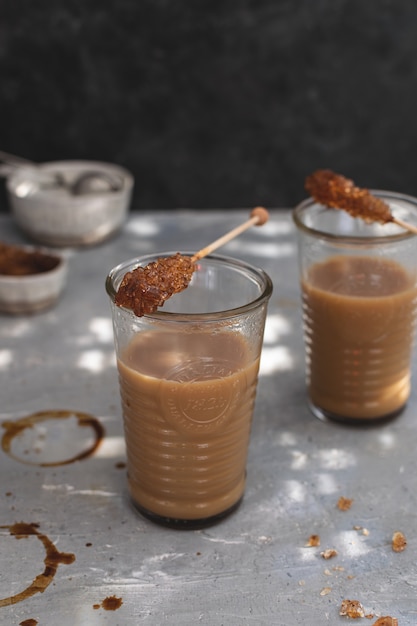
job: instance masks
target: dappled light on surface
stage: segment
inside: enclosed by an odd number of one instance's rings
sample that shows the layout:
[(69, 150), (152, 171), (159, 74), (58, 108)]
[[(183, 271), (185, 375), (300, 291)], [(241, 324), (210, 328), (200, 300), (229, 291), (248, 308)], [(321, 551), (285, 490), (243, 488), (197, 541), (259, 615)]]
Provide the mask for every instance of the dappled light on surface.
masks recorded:
[(25, 336), (27, 333), (31, 331), (33, 327), (29, 320), (25, 319), (16, 319), (12, 325), (5, 326), (4, 328), (0, 328), (0, 335), (8, 338), (12, 338), (16, 337), (16, 338)]
[(317, 490), (319, 494), (326, 495), (330, 495), (338, 492), (339, 488), (338, 483), (333, 475), (326, 473), (320, 473), (315, 476), (316, 480)]
[(0, 369), (4, 369), (9, 367), (12, 362), (13, 358), (13, 354), (12, 350), (4, 349), (0, 351)]
[(143, 217), (134, 217), (128, 221), (130, 222), (123, 228), (127, 231), (126, 232), (134, 234), (138, 236), (147, 237), (154, 236), (158, 234), (161, 229), (156, 220), (156, 219), (147, 218)]
[(290, 464), (290, 468), (294, 470), (303, 470), (306, 466), (308, 462), (308, 455), (302, 451), (296, 450), (291, 453), (292, 460)]
[(120, 495), (116, 492), (107, 491), (102, 489), (77, 489), (73, 486), (65, 483), (61, 484), (55, 484), (45, 483), (41, 486), (43, 490), (51, 492), (63, 493), (70, 496), (78, 495), (89, 496), (98, 496), (106, 498)]
[(110, 318), (98, 317), (94, 317), (91, 321), (89, 325), (89, 329), (94, 338), (101, 343), (113, 343), (113, 332), (112, 323)]
[(321, 467), (327, 469), (340, 470), (348, 468), (356, 465), (357, 461), (354, 453), (346, 450), (338, 449), (323, 449), (316, 452), (315, 456), (319, 459)]
[(279, 314), (271, 314), (267, 316), (265, 327), (264, 336), (264, 344), (271, 344), (276, 342), (283, 336), (289, 335), (292, 329), (290, 321), (283, 316)]
[(336, 540), (338, 545), (338, 550), (343, 556), (356, 557), (362, 556), (368, 553), (371, 549), (366, 538), (355, 530), (346, 530), (339, 533)]
[[(268, 258), (281, 258), (294, 256), (296, 252), (296, 248), (294, 244), (287, 242), (267, 243), (263, 241), (261, 242), (250, 242), (252, 243), (245, 242), (244, 247), (245, 255), (249, 255), (257, 257)], [(228, 244), (226, 249), (229, 254), (239, 252), (242, 250), (242, 243), (237, 240), (234, 240)]]
[(307, 485), (295, 480), (287, 480), (284, 484), (284, 490), (285, 498), (290, 502), (301, 503), (306, 501), (308, 493), (307, 492)]
[(125, 454), (125, 441), (123, 436), (106, 436), (101, 443), (100, 447), (95, 454), (95, 458), (114, 458), (122, 456)]
[(88, 325), (87, 332), (78, 336), (75, 340), (76, 344), (81, 347), (98, 343), (102, 344), (113, 345), (113, 329), (110, 314), (109, 317), (95, 317), (91, 319)]
[(294, 368), (294, 360), (289, 348), (285, 346), (276, 344), (280, 341), (281, 337), (290, 335), (291, 331), (291, 323), (283, 316), (279, 314), (272, 314), (267, 316), (265, 327), (263, 347), (262, 351), (260, 369), (260, 375), (270, 375), (276, 372), (290, 370)]
[(294, 360), (288, 348), (284, 346), (280, 346), (270, 347), (264, 346), (262, 353), (259, 372), (260, 376), (266, 375), (270, 375), (276, 372), (282, 371), (286, 371), (294, 369)]
[(109, 367), (115, 366), (115, 357), (114, 353), (108, 354), (100, 350), (85, 350), (79, 357), (77, 361), (77, 368), (88, 370), (89, 372), (97, 374), (103, 371)]
[(274, 237), (288, 235), (293, 232), (294, 228), (292, 222), (285, 220), (281, 220), (277, 221), (269, 220), (263, 227), (258, 229), (256, 232), (257, 236)]
[(385, 432), (383, 431), (379, 433), (377, 438), (380, 444), (382, 449), (389, 450), (395, 447), (396, 443), (396, 439), (395, 435), (391, 432)]
[(317, 550), (321, 550), (319, 549), (321, 548), (313, 549), (310, 547), (303, 546), (298, 549), (300, 560), (305, 563), (315, 562), (318, 558), (317, 554)]
[(297, 439), (295, 434), (289, 431), (286, 431), (279, 433), (277, 437), (277, 444), (283, 447), (288, 447), (293, 446), (297, 444)]

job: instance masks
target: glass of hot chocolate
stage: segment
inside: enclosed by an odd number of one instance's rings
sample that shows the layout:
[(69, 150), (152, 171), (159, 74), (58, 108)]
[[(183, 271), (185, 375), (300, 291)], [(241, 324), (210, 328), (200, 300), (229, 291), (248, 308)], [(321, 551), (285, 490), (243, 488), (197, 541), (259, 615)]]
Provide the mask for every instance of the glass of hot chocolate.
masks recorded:
[(173, 253), (169, 252), (130, 260), (114, 268), (107, 277), (106, 287), (111, 303), (127, 453), (128, 487), (133, 504), (144, 516), (158, 523), (172, 527), (190, 529), (208, 526), (222, 519), (237, 508), (244, 494), (247, 455), (257, 384), (258, 372), (268, 301), (272, 292), (272, 282), (265, 272), (241, 261), (219, 256), (209, 256), (198, 261), (190, 283), (187, 288), (167, 299), (162, 309), (139, 316), (129, 308), (115, 304), (116, 295), (124, 276), (138, 266), (145, 267)]
[[(319, 418), (359, 424), (374, 423), (396, 417), (404, 408), (410, 395), (410, 368), (417, 313), (417, 237), (393, 222), (382, 223), (351, 216), (343, 210), (329, 208), (309, 198), (296, 207), (293, 214), (298, 234), (299, 261), (306, 357), (306, 373), (309, 403), (313, 413)], [(372, 195), (383, 200), (395, 215), (408, 223), (417, 224), (417, 199), (393, 192), (373, 191)]]

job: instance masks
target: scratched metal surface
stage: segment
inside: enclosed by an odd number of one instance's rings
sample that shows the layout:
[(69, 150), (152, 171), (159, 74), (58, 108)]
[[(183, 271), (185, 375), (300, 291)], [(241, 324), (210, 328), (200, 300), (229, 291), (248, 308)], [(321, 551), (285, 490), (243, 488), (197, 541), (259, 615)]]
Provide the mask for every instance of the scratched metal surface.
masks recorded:
[[(346, 624), (350, 619), (338, 615), (342, 599), (358, 599), (375, 622), (379, 615), (397, 616), (400, 626), (417, 625), (417, 452), (417, 401), (415, 389), (406, 412), (394, 422), (374, 429), (363, 430), (320, 422), (309, 413), (305, 400), (303, 350), (294, 228), (288, 211), (274, 211), (267, 226), (251, 229), (221, 251), (266, 268), (274, 281), (274, 293), (270, 305), (249, 457), (246, 495), (239, 511), (219, 525), (203, 531), (177, 531), (160, 528), (140, 517), (130, 506), (126, 492), (122, 429), (109, 309), (103, 283), (108, 269), (125, 259), (154, 250), (198, 249), (248, 217), (246, 211), (180, 212), (134, 212), (120, 235), (98, 247), (64, 251), (70, 262), (66, 291), (55, 309), (33, 317), (0, 317), (1, 424), (19, 419), (34, 412), (61, 409), (88, 413), (98, 418), (107, 434), (93, 457), (64, 465), (40, 467), (40, 461), (57, 461), (73, 456), (93, 434), (69, 421), (50, 433), (46, 422), (31, 437), (15, 438), (14, 458), (0, 448), (0, 600), (24, 591), (44, 571), (45, 548), (35, 535), (17, 540), (8, 530), (17, 522), (33, 523), (62, 552), (75, 554), (73, 564), (59, 564), (51, 584), (43, 591), (12, 605), (0, 606), (0, 623), (12, 626), (30, 620), (43, 626), (150, 625), (248, 626)], [(6, 214), (0, 218), (1, 239), (11, 242), (24, 241)], [(409, 541), (406, 550), (398, 555), (390, 549), (393, 531), (402, 530)], [(340, 495), (354, 499), (350, 510), (341, 512), (336, 505)], [(113, 596), (123, 601), (117, 610), (105, 610), (103, 600)], [(311, 534), (320, 534), (321, 547), (304, 547)], [(335, 548), (339, 555), (326, 561), (319, 553), (327, 548)]]

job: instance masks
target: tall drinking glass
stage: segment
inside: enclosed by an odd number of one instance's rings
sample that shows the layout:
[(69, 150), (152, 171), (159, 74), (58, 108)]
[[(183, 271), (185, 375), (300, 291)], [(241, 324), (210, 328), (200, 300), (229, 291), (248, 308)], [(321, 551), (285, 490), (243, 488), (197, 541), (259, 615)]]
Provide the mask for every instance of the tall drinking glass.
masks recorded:
[[(354, 218), (342, 210), (327, 208), (308, 198), (296, 207), (293, 214), (298, 233), (299, 261), (306, 357), (306, 373), (309, 403), (314, 414), (322, 419), (330, 419), (359, 424), (366, 424), (391, 418), (399, 414), (406, 404), (410, 393), (410, 367), (415, 330), (417, 305), (417, 237), (392, 223), (368, 223), (359, 218)], [(382, 191), (373, 191), (374, 195), (382, 199), (390, 206), (392, 214), (415, 225), (417, 221), (417, 199), (405, 195)]]
[(163, 308), (152, 314), (138, 317), (130, 310), (115, 305), (114, 299), (121, 281), (126, 272), (172, 254), (167, 252), (130, 260), (114, 268), (108, 275), (106, 287), (111, 303), (127, 451), (128, 485), (133, 503), (143, 515), (161, 524), (181, 528), (199, 528), (218, 521), (237, 508), (245, 489), (246, 462), (268, 300), (272, 291), (272, 283), (266, 273), (238, 260), (219, 256), (210, 256), (199, 261), (189, 287), (167, 300)]

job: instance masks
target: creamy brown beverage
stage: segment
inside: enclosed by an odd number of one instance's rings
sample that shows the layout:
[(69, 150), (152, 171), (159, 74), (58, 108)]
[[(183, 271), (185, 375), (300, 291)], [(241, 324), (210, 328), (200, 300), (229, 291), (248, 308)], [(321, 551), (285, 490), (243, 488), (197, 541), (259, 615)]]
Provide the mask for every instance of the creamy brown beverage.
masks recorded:
[(307, 279), (302, 282), (303, 302), (309, 395), (313, 405), (328, 413), (333, 417), (362, 419), (387, 417), (398, 412), (405, 404), (410, 394), (410, 364), (417, 305), (417, 291), (413, 277), (397, 262), (384, 258), (361, 256), (334, 256), (321, 263), (315, 264), (309, 269)]
[(253, 356), (245, 339), (236, 332), (224, 331), (209, 333), (194, 329), (190, 332), (149, 331), (137, 334), (120, 356), (118, 362), (128, 463), (128, 480), (130, 493), (135, 504), (142, 510), (167, 518), (185, 520), (196, 520), (210, 518), (228, 510), (239, 502), (244, 492), (246, 460), (260, 358)]

